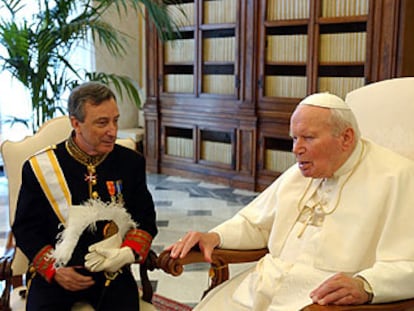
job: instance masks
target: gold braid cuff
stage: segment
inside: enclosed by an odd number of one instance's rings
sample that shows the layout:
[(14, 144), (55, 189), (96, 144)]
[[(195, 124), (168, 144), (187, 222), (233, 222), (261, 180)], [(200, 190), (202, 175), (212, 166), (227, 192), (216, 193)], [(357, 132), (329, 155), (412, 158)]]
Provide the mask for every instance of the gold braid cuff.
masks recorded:
[(130, 229), (126, 234), (123, 242), (121, 247), (127, 246), (131, 248), (135, 253), (138, 259), (138, 263), (143, 263), (147, 256), (151, 246), (152, 240), (152, 236), (148, 232), (138, 229)]

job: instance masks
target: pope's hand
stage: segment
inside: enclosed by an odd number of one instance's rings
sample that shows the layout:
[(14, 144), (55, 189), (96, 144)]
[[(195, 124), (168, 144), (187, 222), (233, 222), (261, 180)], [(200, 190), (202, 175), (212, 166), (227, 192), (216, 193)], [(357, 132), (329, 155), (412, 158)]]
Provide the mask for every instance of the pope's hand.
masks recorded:
[(217, 233), (213, 232), (204, 233), (195, 231), (189, 231), (184, 237), (180, 239), (175, 243), (165, 249), (170, 251), (170, 256), (173, 258), (184, 258), (192, 248), (197, 244), (203, 254), (206, 261), (212, 263), (212, 253), (215, 247), (217, 247), (220, 243), (220, 237)]
[(94, 272), (106, 271), (107, 272), (115, 272), (122, 268), (125, 265), (133, 263), (135, 259), (134, 253), (132, 249), (128, 247), (116, 248), (112, 248), (96, 247), (85, 256), (85, 266), (89, 271)]

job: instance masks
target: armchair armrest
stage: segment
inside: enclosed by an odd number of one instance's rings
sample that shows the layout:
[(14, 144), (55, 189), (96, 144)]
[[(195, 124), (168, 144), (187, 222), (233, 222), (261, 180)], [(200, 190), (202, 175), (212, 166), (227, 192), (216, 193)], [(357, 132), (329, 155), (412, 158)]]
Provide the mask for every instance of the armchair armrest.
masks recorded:
[(148, 303), (152, 303), (153, 291), (153, 289), (148, 276), (148, 271), (152, 271), (158, 268), (157, 265), (157, 256), (155, 252), (151, 249), (150, 250), (144, 263), (141, 264), (139, 268), (142, 290), (143, 291), (142, 295), (142, 299)]
[[(229, 273), (228, 264), (241, 263), (245, 263), (259, 260), (262, 257), (269, 251), (267, 248), (252, 250), (241, 250), (219, 249), (215, 249), (212, 254), (212, 260), (209, 275), (211, 279), (211, 286), (203, 293), (203, 297), (212, 289), (225, 281), (229, 279)], [(164, 251), (159, 255), (158, 262), (158, 267), (167, 273), (176, 276), (182, 274), (185, 265), (195, 263), (205, 262), (204, 255), (197, 249), (195, 248), (189, 252), (185, 258), (181, 258), (175, 259), (170, 257), (170, 251)]]
[(12, 262), (14, 258), (15, 252), (15, 247), (13, 237), (11, 233), (9, 233), (7, 242), (4, 253), (0, 259), (0, 281), (4, 281), (5, 285), (2, 294), (0, 298), (0, 310), (10, 310), (10, 295), (12, 284), (13, 273), (12, 272)]

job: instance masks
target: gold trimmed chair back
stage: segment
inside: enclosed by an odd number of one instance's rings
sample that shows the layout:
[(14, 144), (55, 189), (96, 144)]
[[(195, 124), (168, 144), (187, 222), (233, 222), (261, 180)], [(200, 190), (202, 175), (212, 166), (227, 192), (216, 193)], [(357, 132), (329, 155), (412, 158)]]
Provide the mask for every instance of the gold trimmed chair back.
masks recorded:
[[(21, 183), (21, 172), (23, 164), (28, 158), (36, 152), (50, 145), (55, 144), (67, 138), (70, 134), (72, 128), (68, 117), (62, 116), (45, 122), (33, 136), (28, 136), (20, 141), (11, 141), (7, 140), (2, 143), (1, 148), (1, 153), (3, 158), (5, 171), (8, 181), (9, 218), (10, 226), (13, 224), (17, 202), (18, 195)], [(26, 272), (28, 263), (27, 259), (23, 253), (17, 248), (13, 262), (12, 267), (14, 275), (22, 275)]]

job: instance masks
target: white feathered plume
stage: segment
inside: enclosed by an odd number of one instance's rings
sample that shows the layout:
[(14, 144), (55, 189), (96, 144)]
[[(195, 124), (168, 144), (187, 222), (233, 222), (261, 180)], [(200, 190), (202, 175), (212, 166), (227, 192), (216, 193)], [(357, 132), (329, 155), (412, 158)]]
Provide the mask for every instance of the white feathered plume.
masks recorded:
[(69, 214), (65, 229), (58, 235), (58, 241), (52, 256), (55, 260), (55, 266), (58, 267), (65, 266), (71, 258), (74, 250), (81, 236), (85, 229), (96, 230), (96, 221), (111, 220), (118, 226), (118, 234), (124, 237), (127, 231), (138, 226), (137, 225), (123, 206), (123, 204), (111, 202), (112, 203), (106, 203), (100, 200), (94, 199), (96, 200), (91, 199), (82, 205), (74, 205), (69, 208)]

